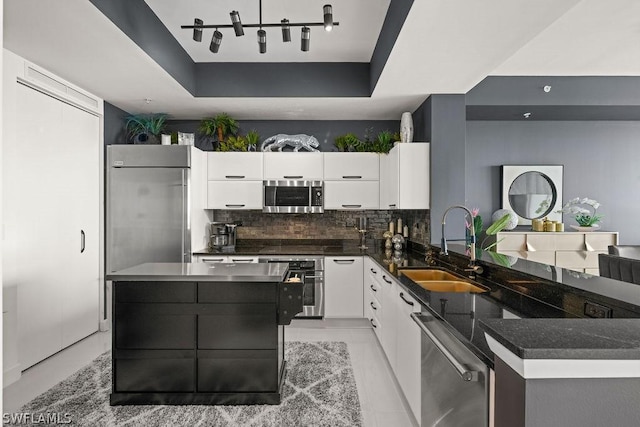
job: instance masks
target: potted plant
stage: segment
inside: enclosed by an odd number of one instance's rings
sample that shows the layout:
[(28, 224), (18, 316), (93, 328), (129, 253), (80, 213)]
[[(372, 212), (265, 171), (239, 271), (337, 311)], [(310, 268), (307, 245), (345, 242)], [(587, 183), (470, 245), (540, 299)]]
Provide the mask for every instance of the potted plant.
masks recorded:
[(338, 149), (340, 151), (362, 151), (362, 142), (355, 134), (351, 133), (346, 134), (335, 138), (334, 144)]
[(225, 140), (219, 143), (219, 151), (227, 152), (228, 151), (248, 151), (248, 143), (245, 137), (238, 135), (231, 135)]
[(382, 131), (378, 133), (375, 141), (372, 142), (372, 151), (379, 153), (388, 153), (393, 147), (394, 136), (391, 132), (387, 131)]
[(257, 151), (257, 143), (258, 145), (260, 139), (260, 135), (254, 130), (250, 130), (245, 136), (249, 151)]
[(225, 113), (221, 113), (213, 117), (204, 118), (200, 123), (199, 130), (200, 132), (209, 137), (216, 137), (219, 144), (222, 143), (228, 134), (236, 135), (238, 130), (238, 125), (237, 121)]
[(162, 132), (166, 124), (167, 114), (163, 113), (156, 113), (154, 114), (140, 114), (127, 116), (126, 127), (128, 136), (137, 144), (150, 144), (159, 143), (158, 137)]

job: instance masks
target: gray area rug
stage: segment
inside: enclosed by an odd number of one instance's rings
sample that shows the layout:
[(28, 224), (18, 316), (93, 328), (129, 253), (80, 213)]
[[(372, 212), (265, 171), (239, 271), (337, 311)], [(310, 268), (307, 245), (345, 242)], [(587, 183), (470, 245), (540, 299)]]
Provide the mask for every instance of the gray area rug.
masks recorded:
[(111, 388), (111, 352), (104, 353), (87, 366), (22, 407), (19, 411), (37, 414), (69, 414), (72, 425), (89, 426), (234, 426), (243, 427), (271, 426), (275, 427), (294, 426), (362, 426), (362, 417), (355, 380), (345, 342), (287, 342), (285, 348), (285, 358), (287, 362), (287, 372), (281, 405), (213, 406), (187, 405), (183, 406), (133, 406), (109, 406), (109, 395)]

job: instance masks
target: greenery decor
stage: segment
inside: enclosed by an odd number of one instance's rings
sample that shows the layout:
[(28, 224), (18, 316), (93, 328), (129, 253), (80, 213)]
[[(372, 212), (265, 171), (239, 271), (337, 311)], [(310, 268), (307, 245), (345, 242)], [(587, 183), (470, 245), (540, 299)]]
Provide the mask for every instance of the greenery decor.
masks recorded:
[(399, 141), (399, 135), (393, 134), (389, 131), (383, 131), (379, 132), (375, 139), (371, 141), (372, 128), (367, 128), (365, 132), (365, 136), (364, 140), (360, 140), (354, 133), (348, 133), (335, 138), (335, 145), (339, 151), (348, 152), (365, 152), (388, 153), (393, 147), (394, 141)]
[(216, 137), (218, 142), (222, 143), (227, 135), (236, 135), (238, 130), (238, 122), (225, 113), (221, 113), (215, 116), (202, 119), (198, 130), (203, 134), (210, 137)]
[(248, 143), (246, 138), (240, 135), (230, 135), (226, 140), (219, 142), (219, 151), (225, 151), (223, 152), (232, 151), (248, 151)]
[(245, 136), (245, 138), (249, 147), (249, 149), (256, 150), (260, 139), (260, 136), (257, 131), (253, 130), (250, 130)]
[(157, 141), (157, 138), (162, 132), (166, 124), (167, 114), (163, 113), (158, 113), (154, 114), (144, 114), (130, 115), (126, 117), (126, 127), (128, 135), (136, 142), (145, 143), (153, 136)]
[[(597, 223), (604, 217), (595, 213), (600, 206), (600, 203), (593, 199), (576, 197), (576, 198), (570, 200), (563, 206), (561, 210), (557, 211), (559, 213), (569, 213), (574, 215), (574, 218), (579, 225), (583, 227), (592, 227), (597, 226)], [(594, 211), (589, 210), (578, 205), (585, 205), (590, 206)]]
[(393, 144), (396, 140), (391, 132), (387, 131), (381, 131), (377, 136), (376, 140), (372, 144), (373, 149), (372, 151), (380, 153), (387, 153), (393, 148)]

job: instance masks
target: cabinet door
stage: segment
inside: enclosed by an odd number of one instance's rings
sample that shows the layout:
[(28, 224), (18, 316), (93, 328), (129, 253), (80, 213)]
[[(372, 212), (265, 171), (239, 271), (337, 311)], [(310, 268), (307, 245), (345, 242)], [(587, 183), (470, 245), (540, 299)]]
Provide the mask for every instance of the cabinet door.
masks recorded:
[(261, 181), (263, 178), (263, 153), (253, 152), (209, 152), (207, 155), (207, 174), (208, 180), (248, 180)]
[(496, 251), (502, 253), (509, 251), (526, 251), (526, 234), (522, 233), (505, 232), (501, 232), (497, 234), (497, 240)]
[(203, 263), (208, 263), (212, 264), (217, 263), (221, 263), (228, 262), (228, 257), (224, 256), (212, 255), (194, 255), (193, 258), (193, 262), (198, 263), (202, 262)]
[(421, 400), (421, 333), (420, 329), (410, 316), (414, 312), (420, 312), (421, 308), (419, 303), (413, 298), (399, 285), (396, 300), (396, 313), (397, 317), (396, 322), (397, 337), (396, 360), (396, 377), (414, 415), (420, 425), (421, 408), (420, 404)]
[(323, 180), (323, 157), (321, 152), (273, 152), (275, 153), (264, 152), (264, 180)]
[(346, 180), (350, 181), (369, 180), (379, 181), (379, 169), (380, 155), (376, 153), (340, 153), (328, 152), (324, 154), (324, 180)]
[(257, 263), (260, 261), (259, 260), (258, 256), (244, 256), (232, 255), (228, 257), (228, 262), (235, 263)]
[(244, 181), (240, 182), (218, 181), (208, 181), (207, 209), (236, 209), (240, 210), (257, 209), (262, 209), (262, 192), (263, 186), (261, 181)]
[(397, 329), (396, 325), (397, 317), (396, 291), (399, 287), (389, 275), (388, 273), (383, 273), (382, 278), (379, 282), (383, 288), (382, 295), (383, 325), (381, 334), (382, 338), (382, 347), (395, 374), (397, 368), (396, 363), (396, 335)]
[(429, 209), (430, 205), (430, 170), (429, 149), (430, 145), (427, 143), (398, 144), (392, 151), (397, 150), (399, 158), (397, 162), (397, 190), (399, 194), (398, 208), (403, 209)]
[(387, 155), (381, 155), (380, 162), (380, 209), (399, 209), (399, 178), (398, 174), (399, 170), (398, 165), (399, 159), (397, 150), (392, 149)]
[(362, 257), (325, 257), (325, 317), (363, 318), (363, 261)]
[(379, 205), (379, 185), (378, 181), (362, 181), (358, 182), (338, 181), (325, 181), (324, 186), (325, 191), (324, 200), (324, 208), (330, 210), (353, 210), (378, 209)]

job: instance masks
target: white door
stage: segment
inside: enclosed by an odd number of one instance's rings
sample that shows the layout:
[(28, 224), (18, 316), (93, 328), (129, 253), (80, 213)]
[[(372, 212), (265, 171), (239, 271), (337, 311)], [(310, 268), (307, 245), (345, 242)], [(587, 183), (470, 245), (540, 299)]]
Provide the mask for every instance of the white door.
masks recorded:
[(63, 114), (62, 119), (65, 149), (70, 150), (68, 154), (70, 158), (67, 177), (70, 194), (68, 200), (69, 208), (64, 210), (69, 220), (71, 241), (70, 256), (72, 272), (61, 290), (62, 303), (62, 348), (66, 347), (98, 330), (99, 318), (99, 288), (100, 284), (99, 269), (100, 243), (99, 239), (100, 197), (99, 190), (101, 169), (100, 165), (99, 146), (95, 143), (100, 131), (100, 121), (98, 117), (63, 103), (62, 110)]

